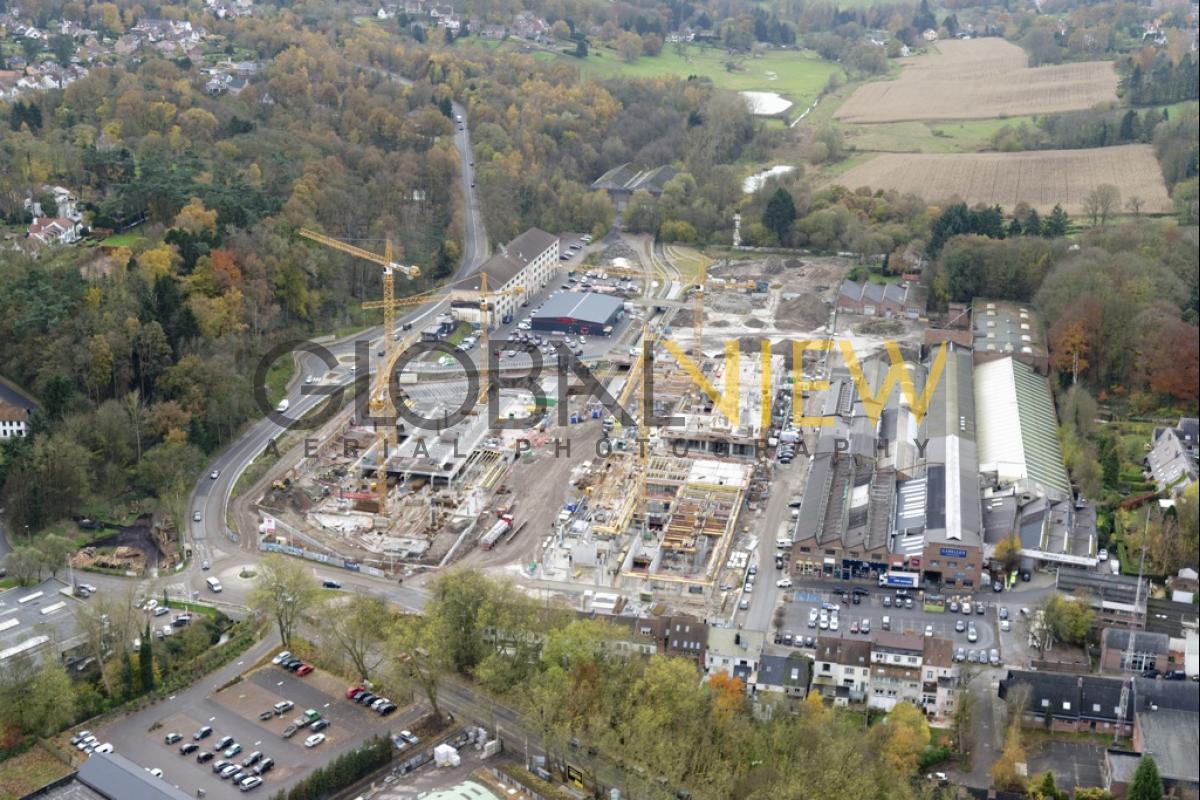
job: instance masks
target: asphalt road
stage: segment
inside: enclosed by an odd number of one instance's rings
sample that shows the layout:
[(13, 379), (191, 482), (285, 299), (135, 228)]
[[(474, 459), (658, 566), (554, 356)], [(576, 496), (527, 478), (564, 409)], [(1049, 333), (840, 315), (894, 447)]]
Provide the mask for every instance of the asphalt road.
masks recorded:
[[(249, 426), (240, 437), (213, 460), (194, 489), (189, 502), (190, 537), (193, 545), (193, 556), (186, 573), (172, 578), (191, 587), (191, 592), (207, 592), (202, 564), (207, 561), (215, 570), (228, 554), (243, 559), (235, 534), (226, 525), (226, 511), (234, 486), (243, 472), (283, 430), (270, 418), (263, 418)], [(315, 392), (332, 386), (349, 387), (355, 378), (354, 358), (358, 341), (366, 339), (368, 356), (375, 366), (382, 332), (377, 326), (365, 333), (323, 345), (336, 364), (329, 364), (315, 354), (302, 353), (296, 379), (287, 393), (289, 418), (299, 418), (323, 401), (325, 394)], [(472, 274), (487, 256), (487, 240), (477, 195), (473, 188), (474, 172), (469, 127), (465, 125), (453, 137), (459, 153), (463, 194), (466, 199), (463, 257), (453, 277), (457, 280)], [(416, 328), (443, 311), (449, 303), (443, 300), (414, 310), (396, 319), (399, 325), (409, 324)], [(399, 82), (410, 83), (400, 75), (372, 69)], [(466, 118), (466, 110), (455, 103), (453, 112)], [(309, 386), (301, 377), (313, 376), (314, 384)], [(193, 519), (196, 512), (201, 516), (198, 522)]]

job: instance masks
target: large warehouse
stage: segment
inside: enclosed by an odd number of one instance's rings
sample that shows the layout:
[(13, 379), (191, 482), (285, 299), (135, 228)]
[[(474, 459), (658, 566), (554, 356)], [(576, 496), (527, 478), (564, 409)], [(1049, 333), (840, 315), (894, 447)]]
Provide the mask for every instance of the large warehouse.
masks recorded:
[(532, 330), (570, 333), (588, 335), (609, 335), (623, 314), (623, 302), (619, 298), (591, 292), (561, 292), (547, 299), (540, 310), (531, 315), (530, 325)]

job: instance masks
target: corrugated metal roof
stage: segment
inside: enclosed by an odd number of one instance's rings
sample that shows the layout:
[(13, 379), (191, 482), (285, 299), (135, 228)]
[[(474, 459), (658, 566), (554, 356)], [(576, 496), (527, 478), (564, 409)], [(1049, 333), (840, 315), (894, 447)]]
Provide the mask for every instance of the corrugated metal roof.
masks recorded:
[(600, 325), (606, 324), (622, 307), (623, 303), (621, 299), (612, 296), (586, 292), (568, 292), (564, 291), (547, 299), (540, 310), (531, 315), (533, 320), (554, 320), (564, 318)]
[(1002, 481), (1032, 480), (1046, 489), (1068, 495), (1071, 491), (1057, 434), (1057, 418), (1047, 382), (1030, 367), (1009, 357), (978, 365), (975, 370), (974, 392), (978, 418), (979, 461), (981, 471), (996, 471)]
[(118, 753), (92, 754), (78, 772), (79, 780), (112, 800), (188, 800), (190, 796), (151, 774), (141, 767)]

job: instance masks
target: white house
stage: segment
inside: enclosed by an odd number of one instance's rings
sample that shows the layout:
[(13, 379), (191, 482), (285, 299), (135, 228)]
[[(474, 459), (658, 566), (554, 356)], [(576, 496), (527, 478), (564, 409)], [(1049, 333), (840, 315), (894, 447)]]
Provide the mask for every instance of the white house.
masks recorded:
[(45, 245), (61, 244), (67, 245), (76, 243), (80, 238), (80, 224), (63, 216), (53, 218), (35, 218), (28, 230), (29, 237)]
[(748, 685), (754, 683), (765, 640), (765, 634), (760, 631), (752, 631), (724, 628), (710, 627), (708, 634), (708, 642), (705, 657), (705, 670), (710, 675), (724, 671), (735, 677), (739, 678)]

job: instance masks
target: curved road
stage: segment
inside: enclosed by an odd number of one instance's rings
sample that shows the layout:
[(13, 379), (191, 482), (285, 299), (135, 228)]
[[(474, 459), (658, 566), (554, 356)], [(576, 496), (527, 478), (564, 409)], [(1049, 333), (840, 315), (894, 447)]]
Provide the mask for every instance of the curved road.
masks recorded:
[[(204, 587), (206, 574), (200, 567), (207, 562), (217, 569), (224, 554), (249, 555), (238, 546), (236, 535), (226, 526), (226, 513), (234, 487), (244, 471), (283, 430), (272, 419), (264, 418), (252, 424), (226, 449), (211, 462), (191, 495), (188, 508), (190, 537), (194, 554), (186, 571), (164, 579), (178, 583), (185, 580), (190, 591), (210, 595)], [(321, 402), (326, 393), (313, 390), (335, 386), (348, 387), (355, 381), (352, 363), (357, 342), (366, 341), (372, 358), (382, 340), (380, 326), (324, 346), (338, 363), (331, 367), (311, 352), (300, 355), (297, 378), (288, 389), (289, 417), (298, 419)], [(453, 276), (452, 282), (471, 275), (487, 256), (487, 241), (474, 184), (473, 156), (468, 131), (464, 125), (454, 134), (454, 143), (459, 152), (461, 189), (465, 200), (463, 258)], [(444, 309), (447, 301), (439, 300), (397, 318), (397, 323), (418, 326)], [(378, 588), (381, 583), (338, 569), (317, 569), (344, 584), (360, 583)], [(466, 120), (465, 108), (454, 102), (453, 112)], [(410, 602), (417, 593), (395, 587)], [(400, 76), (372, 69), (399, 82), (409, 82)], [(306, 385), (301, 376), (314, 376), (314, 386)], [(201, 517), (197, 523), (193, 516), (197, 511)]]

